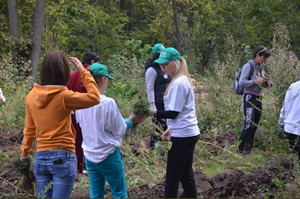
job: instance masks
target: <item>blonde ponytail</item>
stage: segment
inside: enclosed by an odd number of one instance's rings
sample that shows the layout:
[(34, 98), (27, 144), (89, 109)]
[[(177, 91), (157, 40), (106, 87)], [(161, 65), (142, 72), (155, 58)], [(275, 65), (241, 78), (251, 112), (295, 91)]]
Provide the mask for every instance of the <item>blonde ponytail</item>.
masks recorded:
[(172, 77), (172, 81), (171, 81), (166, 90), (164, 95), (166, 96), (168, 93), (168, 91), (170, 87), (175, 80), (182, 75), (185, 75), (189, 80), (189, 81), (191, 85), (191, 81), (190, 76), (188, 71), (188, 67), (186, 61), (182, 56), (180, 59), (181, 60), (171, 60), (168, 62), (172, 62), (174, 65), (176, 69), (175, 71), (175, 75)]

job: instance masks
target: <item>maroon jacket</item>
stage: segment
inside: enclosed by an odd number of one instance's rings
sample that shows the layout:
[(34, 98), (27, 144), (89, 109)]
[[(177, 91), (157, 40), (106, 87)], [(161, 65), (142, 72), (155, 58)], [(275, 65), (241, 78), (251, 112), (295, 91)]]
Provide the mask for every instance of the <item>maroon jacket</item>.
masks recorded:
[[(72, 72), (70, 78), (70, 80), (67, 86), (69, 90), (71, 90), (75, 92), (86, 93), (87, 91), (82, 82), (80, 77), (80, 73), (76, 70), (77, 71)], [(83, 65), (86, 70), (88, 66), (84, 64), (85, 65)]]

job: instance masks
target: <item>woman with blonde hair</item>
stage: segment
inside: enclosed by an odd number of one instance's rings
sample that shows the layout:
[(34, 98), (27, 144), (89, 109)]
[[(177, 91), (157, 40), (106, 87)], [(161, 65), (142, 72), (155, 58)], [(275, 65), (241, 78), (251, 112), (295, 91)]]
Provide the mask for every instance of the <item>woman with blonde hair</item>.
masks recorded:
[(172, 80), (166, 90), (164, 97), (165, 111), (159, 111), (153, 112), (153, 115), (158, 118), (166, 118), (167, 120), (168, 129), (164, 133), (161, 140), (169, 140), (172, 142), (172, 146), (168, 152), (166, 177), (165, 186), (165, 198), (177, 198), (179, 181), (181, 182), (184, 190), (184, 198), (196, 198), (197, 194), (192, 166), (193, 162), (193, 157), (195, 145), (199, 138), (200, 132), (198, 127), (195, 106), (194, 93), (190, 82), (190, 78), (187, 65), (186, 60), (180, 56), (179, 52), (174, 48), (170, 47), (163, 50), (160, 55), (159, 59), (155, 60), (154, 62), (158, 63), (165, 74), (172, 76)]

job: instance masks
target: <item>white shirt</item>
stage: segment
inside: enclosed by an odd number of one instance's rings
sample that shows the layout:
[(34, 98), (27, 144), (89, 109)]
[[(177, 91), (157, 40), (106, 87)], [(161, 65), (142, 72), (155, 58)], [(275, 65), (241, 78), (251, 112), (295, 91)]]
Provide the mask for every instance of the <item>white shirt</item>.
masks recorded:
[(284, 131), (288, 133), (294, 134), (299, 136), (300, 134), (300, 81), (299, 81), (290, 85), (285, 97), (284, 104), (281, 110), (280, 115), (279, 124), (284, 126)]
[(116, 148), (122, 144), (122, 137), (125, 133), (126, 129), (126, 125), (125, 121), (118, 108), (114, 99), (107, 97), (104, 95), (100, 95), (101, 102), (99, 104), (92, 107), (76, 111), (76, 119), (80, 126), (82, 130), (83, 141), (82, 146), (84, 153), (85, 157), (90, 161), (94, 163), (98, 163), (103, 161), (109, 155), (114, 152)]
[(147, 96), (150, 107), (155, 107), (155, 95), (154, 90), (155, 82), (157, 77), (157, 73), (155, 69), (151, 67), (149, 67), (146, 72), (145, 76), (147, 89)]
[(200, 134), (199, 127), (198, 129), (197, 123), (198, 123), (196, 115), (195, 106), (194, 93), (189, 81), (189, 80), (186, 76), (182, 75), (175, 80), (170, 86), (167, 94), (164, 98), (165, 108), (166, 111), (174, 111), (179, 112), (178, 116), (174, 119), (167, 119), (167, 124), (170, 130), (172, 137), (190, 137), (195, 136)]

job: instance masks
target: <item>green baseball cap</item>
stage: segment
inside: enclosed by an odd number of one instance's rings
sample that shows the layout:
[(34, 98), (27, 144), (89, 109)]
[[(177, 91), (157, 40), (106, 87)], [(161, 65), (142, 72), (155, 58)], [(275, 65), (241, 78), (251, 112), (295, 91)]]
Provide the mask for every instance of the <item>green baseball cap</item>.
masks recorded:
[(163, 64), (171, 60), (180, 60), (180, 55), (178, 51), (174, 48), (172, 47), (168, 47), (170, 48), (164, 48), (166, 49), (162, 50), (158, 59), (153, 62), (160, 64)]
[(89, 69), (91, 72), (93, 76), (105, 76), (109, 78), (109, 80), (115, 80), (114, 78), (110, 76), (108, 70), (107, 66), (104, 65), (99, 63), (96, 63), (92, 64), (89, 68)]
[(162, 45), (164, 44), (158, 43), (156, 44), (152, 47), (152, 52), (153, 54), (157, 53), (161, 53), (162, 50), (166, 48)]

